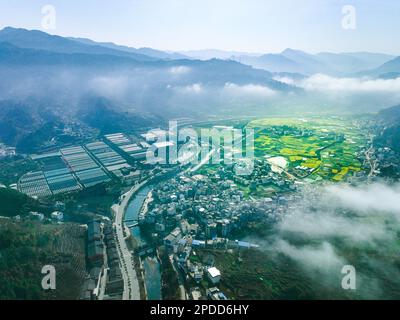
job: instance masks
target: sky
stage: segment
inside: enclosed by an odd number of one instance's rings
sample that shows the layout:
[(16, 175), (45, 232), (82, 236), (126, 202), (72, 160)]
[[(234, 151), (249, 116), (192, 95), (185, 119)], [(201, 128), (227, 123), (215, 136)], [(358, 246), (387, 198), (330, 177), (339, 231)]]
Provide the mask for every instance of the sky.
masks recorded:
[[(63, 36), (82, 37), (136, 47), (150, 47), (163, 50), (176, 51), (207, 49), (215, 49), (255, 53), (280, 52), (288, 47), (313, 53), (328, 51), (333, 52), (347, 52), (362, 51), (379, 52), (400, 55), (400, 44), (398, 32), (400, 28), (400, 1), (396, 0), (113, 0), (0, 0), (0, 28), (8, 26), (36, 29)], [(52, 5), (55, 9), (55, 29), (43, 29), (42, 24), (43, 17), (42, 8), (46, 5)], [(345, 15), (342, 11), (344, 5), (352, 5), (355, 10), (355, 29), (343, 28), (342, 21)]]

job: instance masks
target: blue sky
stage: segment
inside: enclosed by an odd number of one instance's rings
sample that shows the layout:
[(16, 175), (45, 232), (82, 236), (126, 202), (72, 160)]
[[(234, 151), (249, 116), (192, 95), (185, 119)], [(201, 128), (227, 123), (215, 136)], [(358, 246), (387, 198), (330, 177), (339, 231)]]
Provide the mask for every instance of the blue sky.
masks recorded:
[[(56, 29), (43, 31), (64, 36), (86, 37), (99, 41), (109, 41), (135, 47), (150, 47), (167, 50), (220, 49), (253, 52), (279, 52), (288, 47), (313, 52), (330, 51), (334, 52), (355, 51), (367, 51), (382, 52), (400, 55), (399, 31), (400, 27), (400, 1), (396, 0), (113, 0), (0, 0), (0, 27), (10, 26), (41, 30), (42, 6), (49, 4), (56, 8)], [(354, 5), (357, 16), (357, 25), (355, 30), (346, 30), (342, 28), (342, 9), (343, 5)]]

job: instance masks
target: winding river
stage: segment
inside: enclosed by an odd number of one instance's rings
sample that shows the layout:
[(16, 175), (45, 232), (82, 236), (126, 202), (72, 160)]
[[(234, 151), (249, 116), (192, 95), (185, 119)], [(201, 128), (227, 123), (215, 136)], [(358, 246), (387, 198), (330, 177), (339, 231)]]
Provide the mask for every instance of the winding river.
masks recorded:
[[(142, 260), (145, 271), (145, 283), (147, 294), (147, 300), (161, 300), (161, 277), (160, 266), (158, 261), (156, 257), (152, 256), (148, 256)], [(145, 186), (141, 189), (133, 196), (128, 205), (125, 215), (125, 221), (130, 220), (137, 220), (140, 210), (147, 195), (151, 190), (151, 185)], [(130, 228), (132, 236), (141, 244), (145, 244), (146, 242), (144, 238), (142, 237), (139, 226), (134, 227)], [(129, 225), (131, 222), (126, 223)]]

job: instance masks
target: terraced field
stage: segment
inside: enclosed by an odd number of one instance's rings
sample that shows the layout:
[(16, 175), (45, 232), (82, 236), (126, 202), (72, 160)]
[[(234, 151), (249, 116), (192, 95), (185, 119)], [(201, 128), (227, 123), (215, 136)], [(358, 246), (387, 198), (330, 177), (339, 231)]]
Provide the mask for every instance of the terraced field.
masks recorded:
[(367, 137), (358, 126), (357, 122), (348, 119), (335, 117), (325, 118), (269, 118), (257, 120), (250, 122), (247, 127), (255, 130), (255, 148), (254, 152), (256, 157), (284, 157), (287, 161), (286, 171), (293, 176), (298, 179), (341, 181), (363, 169), (364, 154), (367, 144)]
[[(0, 280), (0, 300), (16, 299), (43, 300), (78, 299), (81, 294), (81, 288), (86, 277), (85, 244), (86, 229), (79, 225), (70, 223), (56, 224), (45, 224), (33, 221), (25, 221), (17, 222), (7, 219), (0, 219)], [(41, 271), (44, 265), (53, 265), (56, 270), (56, 290), (44, 291), (41, 286), (43, 275)]]

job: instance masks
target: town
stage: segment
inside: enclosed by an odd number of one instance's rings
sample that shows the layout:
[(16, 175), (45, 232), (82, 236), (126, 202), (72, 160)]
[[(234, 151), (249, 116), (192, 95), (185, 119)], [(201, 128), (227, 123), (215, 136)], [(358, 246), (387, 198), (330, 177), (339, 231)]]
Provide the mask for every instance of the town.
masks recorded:
[[(86, 218), (86, 241), (87, 276), (82, 288), (81, 299), (151, 299), (164, 298), (224, 300), (234, 298), (222, 290), (219, 285), (225, 274), (218, 267), (212, 254), (213, 250), (239, 253), (244, 250), (257, 250), (261, 245), (244, 240), (251, 230), (279, 223), (287, 213), (299, 206), (302, 192), (312, 187), (312, 181), (321, 182), (321, 177), (346, 179), (350, 184), (372, 178), (394, 165), (395, 153), (386, 147), (359, 145), (354, 159), (347, 156), (342, 162), (332, 163), (331, 153), (338, 149), (337, 145), (358, 137), (351, 132), (344, 134), (319, 134), (317, 130), (275, 126), (258, 129), (259, 124), (255, 121), (255, 154), (251, 171), (246, 175), (238, 175), (235, 169), (236, 161), (224, 163), (224, 156), (233, 150), (196, 138), (196, 142), (207, 148), (208, 158), (198, 161), (151, 163), (147, 159), (149, 149), (165, 156), (170, 154), (170, 148), (180, 149), (188, 140), (180, 142), (167, 140), (170, 130), (158, 128), (134, 135), (122, 133), (106, 134), (102, 138), (76, 146), (66, 146), (58, 150), (28, 156), (36, 165), (36, 170), (24, 174), (12, 187), (39, 201), (49, 216), (37, 210), (15, 219), (33, 219), (41, 222), (60, 223), (72, 221), (78, 216)], [(112, 195), (102, 206), (88, 207), (79, 195), (93, 192)], [(276, 139), (275, 147), (282, 137), (291, 137), (293, 146), (285, 140), (286, 155), (267, 148), (262, 139)], [(316, 141), (315, 137), (321, 140), (313, 145), (315, 151), (298, 155), (296, 139)], [(214, 125), (213, 129), (233, 131), (231, 126)], [(169, 282), (170, 289), (168, 293), (163, 292), (163, 281)], [(191, 133), (200, 128), (192, 127)], [(186, 154), (193, 161), (195, 156)], [(155, 285), (152, 278), (159, 279)], [(212, 158), (218, 156), (218, 163)]]

